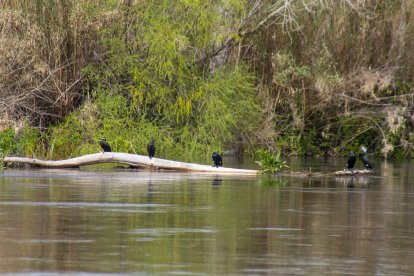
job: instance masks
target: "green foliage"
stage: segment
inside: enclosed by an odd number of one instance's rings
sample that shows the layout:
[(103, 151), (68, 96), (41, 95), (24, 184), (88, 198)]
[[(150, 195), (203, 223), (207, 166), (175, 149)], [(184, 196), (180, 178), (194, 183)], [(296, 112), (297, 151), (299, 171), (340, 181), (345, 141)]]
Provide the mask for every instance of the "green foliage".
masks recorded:
[(13, 129), (12, 128), (8, 128), (0, 132), (0, 152), (3, 156), (7, 156), (10, 154), (15, 152), (17, 148), (17, 143), (15, 139), (15, 133)]
[[(215, 72), (210, 78), (200, 81), (199, 86), (193, 96), (192, 109), (189, 111), (191, 118), (185, 125), (169, 118), (170, 114), (165, 114), (161, 111), (154, 119), (137, 110), (134, 101), (130, 101), (122, 94), (111, 94), (105, 90), (96, 91), (96, 96), (94, 102), (89, 102), (67, 117), (64, 123), (51, 128), (49, 140), (49, 158), (61, 158), (100, 151), (98, 143), (101, 137), (105, 136), (114, 151), (146, 154), (146, 145), (151, 139), (155, 139), (158, 156), (179, 156), (197, 154), (204, 154), (208, 155), (215, 150), (221, 150), (227, 145), (231, 145), (237, 136), (253, 131), (259, 116), (259, 110), (258, 105), (255, 101), (252, 85), (254, 79), (247, 71), (240, 67), (239, 69), (224, 68)], [(170, 112), (180, 114), (182, 106), (178, 105), (169, 106)]]
[[(200, 1), (177, 1), (173, 6), (169, 0), (156, 3), (149, 1), (129, 6), (129, 12), (133, 12), (140, 19), (128, 23), (119, 21), (102, 32), (102, 40), (107, 50), (105, 64), (96, 67), (88, 65), (83, 71), (90, 86), (95, 88), (90, 92), (91, 100), (67, 117), (65, 122), (50, 129), (50, 155), (59, 158), (93, 152), (99, 150), (98, 142), (102, 136), (106, 137), (114, 151), (133, 152), (146, 155), (146, 145), (151, 138), (157, 143), (157, 154), (162, 156), (192, 154), (210, 154), (214, 150), (220, 150), (233, 145), (235, 141), (249, 135), (255, 131), (256, 124), (260, 117), (260, 109), (254, 91), (255, 77), (240, 63), (236, 66), (230, 63), (214, 72), (209, 72), (205, 54), (222, 42), (226, 37), (217, 32), (217, 28), (227, 26), (233, 19), (223, 15), (221, 3)], [(241, 1), (225, 1), (226, 8), (233, 13), (241, 13)], [(123, 24), (127, 24), (131, 33), (125, 34)]]
[[(372, 121), (366, 118), (362, 117), (352, 117), (348, 118), (346, 117), (342, 118), (342, 116), (339, 120), (340, 132), (339, 130), (340, 136), (334, 136), (339, 142), (337, 149), (337, 151), (343, 153), (343, 155), (347, 155), (351, 151), (355, 152), (359, 152), (361, 146), (365, 146), (369, 148), (374, 148), (377, 144), (381, 143), (381, 139), (382, 139), (380, 130), (375, 126)], [(339, 132), (335, 128), (333, 131)], [(378, 119), (373, 116), (373, 118)]]
[(150, 120), (166, 120), (171, 124), (182, 126), (192, 119), (193, 112), (200, 97), (200, 84), (205, 80), (204, 63), (197, 64), (196, 60), (203, 60), (203, 53), (222, 41), (217, 37), (214, 26), (228, 19), (217, 12), (221, 7), (218, 3), (199, 1), (175, 1), (173, 6), (169, 0), (158, 3), (147, 1), (131, 6), (132, 10), (140, 20), (133, 21), (128, 27), (134, 35), (130, 35), (125, 39), (122, 26), (114, 26), (103, 34), (105, 44), (108, 49), (108, 60), (104, 67), (94, 69), (88, 68), (89, 76), (94, 83), (112, 83), (116, 80), (116, 90), (111, 93), (121, 92), (129, 97), (134, 111)]
[(298, 84), (300, 85), (302, 80), (309, 79), (311, 78), (311, 72), (308, 66), (298, 64), (291, 53), (286, 51), (287, 52), (278, 52), (274, 57), (272, 62), (277, 69), (274, 74), (274, 81), (279, 85), (283, 87), (288, 88), (293, 87)]
[(2, 156), (6, 156), (14, 154), (26, 156), (31, 156), (36, 155), (36, 153), (40, 154), (43, 150), (41, 146), (42, 144), (40, 140), (41, 134), (37, 129), (29, 127), (27, 123), (17, 135), (12, 128), (8, 128), (0, 133), (0, 152)]
[(287, 167), (286, 162), (281, 159), (281, 151), (272, 152), (261, 149), (257, 151), (258, 158), (259, 156), (259, 161), (255, 161), (261, 168), (263, 172), (268, 173), (274, 173), (286, 167)]
[(16, 153), (20, 155), (34, 157), (43, 157), (45, 152), (43, 145), (43, 140), (44, 134), (37, 129), (30, 127), (26, 122), (26, 124), (18, 135), (17, 138), (17, 149)]
[(197, 139), (200, 144), (209, 144), (214, 148), (219, 149), (233, 142), (237, 134), (242, 136), (254, 131), (255, 125), (259, 119), (259, 107), (255, 100), (252, 85), (253, 77), (248, 74), (245, 70), (239, 68), (235, 70), (224, 69), (217, 72), (206, 82), (203, 85), (204, 96), (200, 103), (201, 109), (198, 118)]

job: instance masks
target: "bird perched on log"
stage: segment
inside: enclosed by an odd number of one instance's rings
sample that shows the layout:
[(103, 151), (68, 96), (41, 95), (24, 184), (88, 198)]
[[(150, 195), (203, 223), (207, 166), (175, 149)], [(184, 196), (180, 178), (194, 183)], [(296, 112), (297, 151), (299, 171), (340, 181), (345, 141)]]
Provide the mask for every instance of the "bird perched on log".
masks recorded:
[(363, 163), (365, 168), (368, 170), (374, 169), (373, 168), (373, 167), (371, 163), (369, 161), (366, 156), (367, 149), (363, 146), (361, 148), (361, 154), (360, 152), (359, 157)]
[(105, 152), (111, 152), (111, 148), (109, 144), (107, 142), (105, 137), (103, 137), (100, 142), (101, 143), (99, 143), (102, 148), (104, 151)]
[(352, 150), (349, 155), (350, 156), (347, 162), (347, 170), (351, 170), (353, 169), (356, 162), (356, 158), (354, 153)]
[(216, 152), (215, 151), (212, 155), (212, 159), (214, 163), (214, 166), (218, 168), (220, 166), (222, 166), (222, 157)]
[(152, 158), (155, 154), (156, 148), (154, 140), (152, 140), (148, 143), (147, 147), (148, 155), (151, 160)]

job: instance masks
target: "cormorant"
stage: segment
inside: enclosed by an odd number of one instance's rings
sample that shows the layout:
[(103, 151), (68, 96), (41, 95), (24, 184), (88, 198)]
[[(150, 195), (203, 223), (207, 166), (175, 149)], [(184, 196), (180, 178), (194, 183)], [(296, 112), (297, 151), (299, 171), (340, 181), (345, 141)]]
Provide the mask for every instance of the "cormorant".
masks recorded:
[(154, 140), (152, 140), (148, 143), (147, 147), (148, 155), (151, 160), (152, 158), (155, 154), (156, 148)]
[(362, 146), (361, 149), (362, 150), (360, 154), (359, 153), (359, 157), (363, 163), (365, 168), (369, 170), (374, 168), (372, 166), (372, 165), (369, 161), (366, 156), (366, 152), (367, 150), (366, 148)]
[(102, 148), (104, 151), (105, 152), (111, 152), (111, 148), (109, 144), (106, 142), (106, 138), (104, 137), (103, 137), (100, 142), (101, 143), (99, 143)]
[(353, 169), (356, 162), (356, 158), (354, 152), (351, 151), (349, 156), (350, 156), (347, 162), (347, 168), (348, 170)]
[(216, 152), (215, 151), (212, 155), (212, 159), (214, 163), (215, 167), (219, 168), (217, 167), (222, 166), (222, 157)]

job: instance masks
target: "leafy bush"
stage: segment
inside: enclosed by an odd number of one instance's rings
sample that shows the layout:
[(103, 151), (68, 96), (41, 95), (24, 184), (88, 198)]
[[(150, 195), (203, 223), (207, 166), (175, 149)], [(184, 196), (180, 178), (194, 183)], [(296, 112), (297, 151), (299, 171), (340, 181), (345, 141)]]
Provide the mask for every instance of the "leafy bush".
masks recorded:
[[(87, 102), (76, 111), (67, 116), (65, 122), (51, 128), (48, 139), (50, 158), (63, 158), (100, 151), (98, 143), (101, 137), (105, 136), (114, 151), (146, 154), (146, 145), (153, 138), (157, 145), (157, 156), (167, 156), (210, 155), (213, 150), (221, 150), (226, 146), (231, 147), (239, 136), (253, 132), (260, 114), (258, 105), (254, 98), (254, 91), (252, 87), (254, 78), (242, 67), (236, 69), (229, 67), (217, 71), (208, 78), (198, 80), (195, 96), (191, 99), (191, 107), (185, 116), (181, 116), (181, 105), (173, 105), (153, 116), (157, 111), (145, 111), (137, 109), (135, 100), (130, 101), (129, 95), (119, 93), (103, 88), (95, 92), (94, 101)], [(174, 113), (177, 119), (172, 120), (168, 112)]]
[(0, 153), (4, 156), (6, 156), (10, 154), (10, 153), (14, 153), (17, 149), (17, 143), (15, 139), (15, 133), (13, 129), (12, 128), (8, 128), (1, 132), (0, 133)]
[(38, 154), (41, 155), (42, 152), (44, 152), (42, 145), (41, 138), (41, 132), (34, 128), (32, 128), (26, 123), (20, 131), (16, 134), (13, 128), (8, 128), (0, 133), (0, 153), (3, 157), (11, 155), (34, 156)]
[(274, 173), (282, 169), (283, 168), (287, 167), (286, 162), (281, 159), (281, 153), (280, 151), (272, 152), (261, 149), (257, 151), (257, 155), (258, 155), (260, 160), (255, 162), (261, 167), (261, 168), (263, 172), (268, 173)]
[(17, 147), (16, 154), (24, 156), (37, 157), (45, 157), (45, 152), (42, 138), (45, 136), (38, 129), (30, 127), (27, 123), (24, 127), (16, 137), (17, 141)]

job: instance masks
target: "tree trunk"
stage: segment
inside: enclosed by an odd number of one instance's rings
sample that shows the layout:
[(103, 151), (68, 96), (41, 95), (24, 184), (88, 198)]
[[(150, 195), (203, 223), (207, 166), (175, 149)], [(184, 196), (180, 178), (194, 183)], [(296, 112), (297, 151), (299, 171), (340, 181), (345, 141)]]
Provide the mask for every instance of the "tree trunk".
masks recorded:
[(41, 160), (32, 158), (12, 157), (5, 157), (3, 162), (7, 164), (14, 163), (21, 163), (50, 168), (70, 168), (93, 164), (106, 163), (115, 163), (124, 164), (137, 167), (150, 167), (160, 169), (182, 171), (187, 171), (202, 172), (220, 174), (258, 174), (257, 170), (238, 169), (222, 167), (217, 168), (209, 165), (205, 165), (175, 161), (157, 158), (150, 159), (146, 156), (125, 153), (113, 152), (107, 152), (103, 153), (97, 153), (64, 160)]

